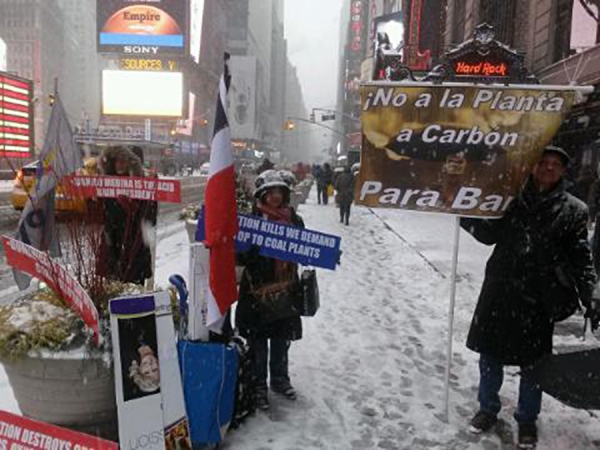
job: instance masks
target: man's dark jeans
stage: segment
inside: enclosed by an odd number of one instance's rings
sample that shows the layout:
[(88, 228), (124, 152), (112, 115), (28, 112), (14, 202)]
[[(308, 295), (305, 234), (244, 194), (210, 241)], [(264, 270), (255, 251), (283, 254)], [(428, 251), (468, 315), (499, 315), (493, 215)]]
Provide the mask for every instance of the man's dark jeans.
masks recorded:
[(339, 208), (340, 206), (340, 220), (341, 222), (346, 224), (347, 225), (349, 224), (349, 220), (351, 207), (351, 202), (343, 202), (345, 203), (340, 203)]
[(596, 224), (592, 240), (592, 254), (595, 268), (597, 273), (600, 273), (600, 223), (599, 218), (600, 220), (600, 215), (598, 215), (596, 220)]
[(284, 388), (290, 385), (290, 381), (288, 371), (288, 352), (290, 345), (290, 341), (275, 338), (269, 339), (252, 339), (250, 344), (253, 354), (253, 373), (255, 380), (256, 388), (267, 388), (267, 383), (268, 371), (270, 371), (270, 380), (271, 386), (275, 386), (280, 388)]
[[(480, 410), (496, 415), (498, 414), (501, 408), (501, 404), (499, 396), (499, 392), (503, 382), (503, 365), (493, 357), (481, 354), (479, 363), (480, 373), (479, 395), (477, 396), (480, 403)], [(542, 390), (532, 377), (533, 366), (527, 367), (521, 367), (521, 376), (519, 390), (518, 408), (513, 415), (518, 423), (535, 423), (541, 410)]]

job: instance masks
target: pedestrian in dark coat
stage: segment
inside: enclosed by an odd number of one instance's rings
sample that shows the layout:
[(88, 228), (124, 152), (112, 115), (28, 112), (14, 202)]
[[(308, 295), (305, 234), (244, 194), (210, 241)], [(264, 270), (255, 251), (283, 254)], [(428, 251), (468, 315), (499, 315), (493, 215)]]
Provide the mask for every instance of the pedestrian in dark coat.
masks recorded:
[(317, 180), (318, 190), (321, 194), (319, 204), (327, 205), (329, 196), (328, 191), (329, 185), (333, 184), (333, 171), (331, 167), (328, 163), (325, 163), (319, 172), (317, 176)]
[(549, 302), (562, 280), (558, 279), (561, 272), (572, 285), (566, 288), (578, 295), (584, 305), (589, 307), (596, 278), (587, 237), (588, 210), (584, 203), (566, 192), (563, 175), (570, 158), (561, 148), (547, 147), (519, 196), (512, 202), (503, 218), (496, 220), (461, 219), (461, 223), (482, 243), (496, 246), (486, 266), (484, 281), (467, 340), (467, 346), (480, 354), (480, 377), (479, 394), (480, 410), (471, 421), (471, 432), (479, 433), (489, 430), (494, 424), (501, 407), (499, 393), (502, 382), (504, 364), (521, 366), (519, 402), (514, 416), (519, 424), (519, 444), (523, 446), (535, 445), (537, 438), (536, 421), (541, 408), (542, 391), (533, 376), (534, 365), (541, 358), (551, 353), (554, 324)]
[[(156, 225), (157, 213), (157, 202), (133, 200), (125, 196), (121, 196), (117, 198), (107, 198), (102, 200), (104, 212), (104, 230), (102, 271), (108, 277), (121, 281), (143, 285), (146, 279), (152, 277), (152, 259), (148, 239), (150, 228)], [(113, 176), (127, 176), (144, 177), (141, 159), (126, 147), (111, 147), (106, 150), (101, 157), (102, 174)]]
[(340, 222), (349, 225), (349, 219), (351, 207), (354, 198), (355, 178), (351, 171), (349, 166), (346, 166), (343, 172), (338, 177), (335, 184), (336, 194), (336, 200), (339, 205), (340, 211)]
[(257, 170), (257, 174), (260, 174), (268, 170), (272, 170), (274, 168), (274, 164), (267, 158), (265, 158)]
[[(292, 400), (296, 399), (296, 392), (291, 385), (288, 368), (288, 350), (292, 341), (302, 339), (302, 323), (298, 312), (292, 312), (288, 317), (264, 323), (259, 312), (259, 299), (256, 293), (262, 289), (276, 286), (289, 296), (293, 296), (298, 282), (298, 268), (296, 264), (259, 255), (260, 248), (254, 247), (249, 251), (238, 256), (238, 263), (245, 266), (240, 284), (239, 297), (236, 313), (236, 326), (242, 336), (248, 339), (252, 355), (257, 407), (264, 410), (269, 408), (267, 378), (270, 371), (270, 385), (272, 390)], [(253, 214), (269, 220), (300, 227), (304, 227), (303, 221), (289, 205), (289, 187), (275, 170), (270, 170), (260, 175), (257, 180), (257, 188), (255, 192), (256, 202), (253, 209)]]
[(595, 223), (594, 233), (592, 241), (592, 252), (595, 268), (597, 272), (600, 272), (600, 222), (598, 219), (600, 212), (600, 166), (598, 169), (598, 178), (592, 182), (589, 191), (587, 202), (590, 214), (590, 223)]

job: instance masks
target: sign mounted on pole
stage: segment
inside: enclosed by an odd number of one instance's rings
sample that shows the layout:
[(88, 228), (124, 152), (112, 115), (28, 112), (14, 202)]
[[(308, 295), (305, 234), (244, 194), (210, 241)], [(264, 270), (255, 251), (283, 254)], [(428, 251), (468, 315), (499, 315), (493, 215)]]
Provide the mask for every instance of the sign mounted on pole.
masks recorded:
[(481, 217), (500, 217), (517, 193), (539, 157), (544, 147), (549, 144), (573, 104), (578, 88), (561, 86), (537, 86), (533, 85), (491, 86), (456, 83), (438, 84), (426, 83), (380, 83), (367, 83), (361, 88), (363, 141), (360, 176), (357, 185), (356, 199), (359, 204), (375, 207), (386, 207)]

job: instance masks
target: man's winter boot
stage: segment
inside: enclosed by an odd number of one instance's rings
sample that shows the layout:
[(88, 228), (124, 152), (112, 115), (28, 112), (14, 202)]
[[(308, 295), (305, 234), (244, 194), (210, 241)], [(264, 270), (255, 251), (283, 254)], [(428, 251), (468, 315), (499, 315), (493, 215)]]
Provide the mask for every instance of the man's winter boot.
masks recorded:
[(533, 449), (536, 447), (538, 439), (536, 423), (519, 423), (518, 430), (518, 447), (522, 449)]
[(470, 424), (469, 431), (474, 434), (479, 434), (484, 433), (488, 431), (496, 424), (497, 420), (497, 416), (491, 413), (484, 411), (479, 411), (471, 420)]
[(296, 400), (297, 396), (297, 393), (295, 389), (290, 384), (278, 385), (276, 384), (271, 386), (272, 391), (285, 397), (290, 400)]

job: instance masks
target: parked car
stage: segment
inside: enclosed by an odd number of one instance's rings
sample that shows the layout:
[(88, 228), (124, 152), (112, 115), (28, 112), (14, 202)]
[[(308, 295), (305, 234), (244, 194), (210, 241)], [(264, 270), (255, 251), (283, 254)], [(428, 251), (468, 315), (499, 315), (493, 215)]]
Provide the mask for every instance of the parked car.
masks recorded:
[[(35, 161), (22, 167), (17, 173), (11, 195), (11, 201), (12, 205), (15, 210), (23, 210), (33, 189), (39, 162)], [(85, 200), (81, 198), (74, 198), (66, 196), (59, 182), (56, 190), (55, 201), (55, 210), (61, 212), (81, 212), (85, 210)], [(84, 166), (76, 172), (83, 175), (93, 175), (98, 173), (97, 166), (97, 158), (89, 158), (85, 160)]]

